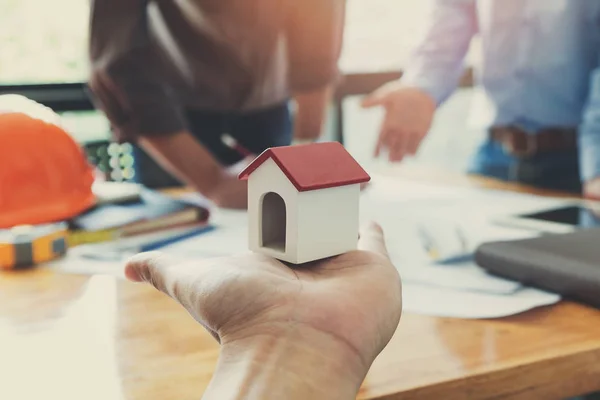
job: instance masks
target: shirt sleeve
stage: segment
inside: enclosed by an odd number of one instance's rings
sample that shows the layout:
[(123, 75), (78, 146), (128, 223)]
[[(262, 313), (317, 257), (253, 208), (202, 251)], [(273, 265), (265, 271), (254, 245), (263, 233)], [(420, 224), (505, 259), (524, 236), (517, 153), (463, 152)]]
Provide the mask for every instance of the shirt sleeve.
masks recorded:
[(583, 114), (582, 121), (579, 131), (579, 142), (580, 164), (581, 177), (583, 182), (600, 177), (600, 59), (599, 65), (592, 73), (590, 79), (590, 86), (588, 98)]
[(95, 102), (106, 114), (111, 123), (116, 138), (121, 141), (130, 141), (141, 135), (151, 136), (171, 134), (184, 129), (184, 120), (181, 109), (176, 102), (170, 88), (162, 82), (155, 69), (148, 66), (156, 66), (158, 60), (148, 32), (147, 7), (148, 0), (92, 0), (90, 19), (90, 45), (89, 50), (91, 69), (89, 87)]
[(438, 105), (445, 101), (457, 87), (464, 70), (464, 61), (470, 45), (471, 40), (478, 31), (475, 0), (434, 0), (432, 12), (424, 39), (413, 53), (402, 80), (405, 85), (421, 88), (430, 94), (436, 101)]

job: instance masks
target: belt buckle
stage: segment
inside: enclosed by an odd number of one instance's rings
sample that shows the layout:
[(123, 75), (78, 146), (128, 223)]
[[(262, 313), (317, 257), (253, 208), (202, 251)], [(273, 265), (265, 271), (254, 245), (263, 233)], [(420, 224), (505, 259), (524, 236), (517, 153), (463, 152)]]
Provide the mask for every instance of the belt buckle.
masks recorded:
[(532, 156), (536, 154), (538, 150), (537, 140), (536, 139), (535, 134), (528, 133), (527, 131), (521, 131), (524, 136), (520, 138), (524, 138), (524, 142), (518, 139), (520, 135), (509, 135), (508, 140), (504, 144), (505, 151), (514, 156), (520, 158), (527, 158)]

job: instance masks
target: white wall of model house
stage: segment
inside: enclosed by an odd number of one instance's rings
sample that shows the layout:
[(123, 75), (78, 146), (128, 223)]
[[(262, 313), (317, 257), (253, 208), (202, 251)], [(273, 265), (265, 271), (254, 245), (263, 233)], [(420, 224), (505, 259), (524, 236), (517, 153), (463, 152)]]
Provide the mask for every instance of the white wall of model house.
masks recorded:
[(356, 184), (344, 186), (300, 192), (295, 187), (272, 159), (268, 159), (253, 172), (248, 178), (249, 192), (249, 246), (252, 251), (259, 252), (290, 263), (300, 264), (332, 256), (356, 249), (358, 234), (360, 185)]

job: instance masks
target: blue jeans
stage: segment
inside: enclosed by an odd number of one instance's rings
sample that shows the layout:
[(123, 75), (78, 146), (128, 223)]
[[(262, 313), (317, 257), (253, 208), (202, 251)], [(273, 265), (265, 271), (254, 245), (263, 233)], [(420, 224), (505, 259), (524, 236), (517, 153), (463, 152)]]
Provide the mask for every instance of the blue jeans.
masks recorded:
[(510, 182), (525, 184), (539, 188), (581, 194), (582, 188), (579, 170), (579, 159), (577, 149), (546, 153), (526, 158), (517, 158), (507, 153), (500, 144), (487, 140), (478, 150), (469, 168), (469, 173), (490, 177)]
[[(284, 103), (270, 108), (249, 113), (225, 113), (195, 110), (186, 110), (188, 130), (201, 144), (207, 148), (222, 165), (229, 166), (241, 161), (244, 157), (243, 155), (223, 142), (222, 137), (225, 133), (234, 138), (240, 145), (254, 154), (259, 154), (268, 148), (289, 145), (292, 139), (292, 124), (290, 110), (288, 104)], [(159, 188), (181, 186), (180, 182), (161, 167), (142, 149), (138, 145), (133, 145), (133, 151), (135, 174), (135, 181), (151, 188)]]

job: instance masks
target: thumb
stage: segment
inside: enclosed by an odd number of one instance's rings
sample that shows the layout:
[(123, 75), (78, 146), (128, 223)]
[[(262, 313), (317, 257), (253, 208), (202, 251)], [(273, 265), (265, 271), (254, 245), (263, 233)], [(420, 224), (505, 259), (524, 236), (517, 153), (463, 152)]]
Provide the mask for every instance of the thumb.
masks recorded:
[(387, 258), (389, 257), (385, 243), (384, 234), (382, 229), (377, 223), (371, 222), (360, 230), (358, 245), (358, 249), (360, 250), (372, 252), (383, 256)]
[(368, 95), (362, 100), (361, 105), (364, 108), (372, 108), (378, 106), (384, 105), (386, 100), (387, 94), (387, 90), (383, 87), (378, 89), (374, 92)]

